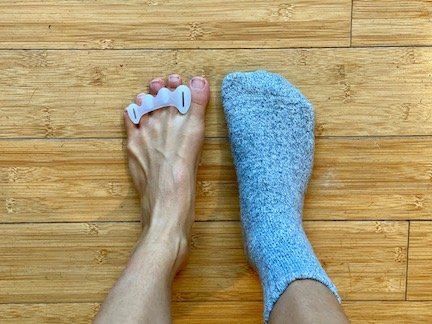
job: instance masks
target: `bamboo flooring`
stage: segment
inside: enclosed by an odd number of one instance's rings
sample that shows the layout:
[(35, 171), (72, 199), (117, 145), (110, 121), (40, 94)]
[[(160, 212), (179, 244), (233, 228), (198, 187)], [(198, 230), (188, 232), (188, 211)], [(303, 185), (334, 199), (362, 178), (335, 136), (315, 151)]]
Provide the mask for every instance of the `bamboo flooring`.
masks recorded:
[(202, 74), (210, 80), (212, 92), (206, 122), (206, 137), (197, 180), (196, 221), (193, 228), (192, 251), (188, 265), (176, 278), (173, 289), (173, 323), (261, 323), (262, 297), (258, 278), (244, 256), (239, 219), (238, 192), (220, 97), (220, 86), (225, 74), (235, 70), (267, 69), (284, 75), (304, 92), (314, 105), (316, 112), (316, 148), (314, 170), (304, 206), (305, 227), (318, 256), (340, 291), (345, 309), (352, 323), (431, 323), (432, 314), (432, 2), (428, 0), (297, 0), (285, 1), (133, 0), (129, 1), (99, 0), (0, 1), (0, 323), (90, 323), (109, 289), (124, 267), (139, 234), (139, 202), (128, 173), (125, 149), (126, 137), (121, 118), (123, 109), (138, 92), (144, 91), (150, 78), (176, 72), (187, 78)]

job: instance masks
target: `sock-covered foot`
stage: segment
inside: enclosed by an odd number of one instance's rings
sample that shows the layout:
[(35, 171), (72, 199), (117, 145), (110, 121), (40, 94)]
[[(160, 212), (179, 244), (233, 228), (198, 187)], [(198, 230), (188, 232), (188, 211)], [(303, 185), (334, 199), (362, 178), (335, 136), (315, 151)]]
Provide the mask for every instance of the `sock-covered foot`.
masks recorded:
[(225, 77), (222, 87), (222, 96), (240, 191), (241, 219), (247, 252), (250, 260), (259, 273), (264, 293), (264, 319), (267, 323), (273, 306), (292, 281), (299, 279), (314, 279), (324, 284), (339, 298), (335, 287), (319, 263), (305, 234), (302, 225), (302, 212), (304, 196), (311, 173), (313, 161), (314, 141), (314, 114), (312, 106), (300, 91), (279, 75), (261, 71), (246, 73), (231, 73)]

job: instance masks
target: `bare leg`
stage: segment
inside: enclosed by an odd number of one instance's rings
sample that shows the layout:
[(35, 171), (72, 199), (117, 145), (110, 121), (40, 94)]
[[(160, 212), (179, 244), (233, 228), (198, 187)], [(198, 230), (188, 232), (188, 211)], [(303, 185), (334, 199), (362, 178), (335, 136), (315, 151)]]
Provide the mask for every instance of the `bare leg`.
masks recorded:
[(349, 322), (333, 293), (331, 293), (327, 287), (316, 281), (312, 280), (297, 280), (288, 286), (287, 290), (283, 294), (275, 305), (270, 315), (269, 323), (273, 324), (286, 323), (290, 323), (294, 324), (299, 323), (303, 324), (308, 323), (319, 324), (317, 323), (330, 324), (349, 323)]
[[(128, 139), (129, 166), (133, 179), (141, 198), (143, 221), (143, 233), (126, 268), (117, 282), (108, 295), (95, 319), (95, 323), (171, 323), (170, 301), (171, 297), (171, 286), (174, 276), (185, 260), (189, 249), (190, 230), (194, 220), (194, 208), (196, 172), (204, 136), (204, 116), (209, 97), (209, 86), (207, 80), (199, 77), (191, 79), (192, 105), (187, 115), (180, 115), (175, 107), (160, 109), (144, 116), (137, 127), (125, 116), (125, 123)], [(182, 83), (179, 75), (170, 75), (166, 85), (173, 90)], [(150, 86), (150, 92), (154, 95), (165, 85), (163, 79), (154, 79)]]

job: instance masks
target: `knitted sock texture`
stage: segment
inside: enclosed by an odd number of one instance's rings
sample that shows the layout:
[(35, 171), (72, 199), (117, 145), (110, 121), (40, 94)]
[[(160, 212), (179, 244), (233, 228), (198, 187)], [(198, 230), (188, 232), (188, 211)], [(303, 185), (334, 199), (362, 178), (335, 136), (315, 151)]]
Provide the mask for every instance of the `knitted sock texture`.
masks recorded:
[(222, 85), (222, 95), (224, 110), (228, 125), (232, 151), (239, 185), (241, 210), (241, 220), (246, 251), (251, 262), (258, 272), (262, 283), (264, 299), (264, 320), (267, 324), (272, 308), (291, 282), (298, 279), (313, 279), (326, 285), (340, 301), (336, 288), (329, 278), (316, 257), (303, 229), (302, 222), (303, 203), (313, 164), (314, 140), (314, 114), (313, 107), (301, 92), (280, 75), (262, 71), (245, 73), (239, 72), (227, 74)]

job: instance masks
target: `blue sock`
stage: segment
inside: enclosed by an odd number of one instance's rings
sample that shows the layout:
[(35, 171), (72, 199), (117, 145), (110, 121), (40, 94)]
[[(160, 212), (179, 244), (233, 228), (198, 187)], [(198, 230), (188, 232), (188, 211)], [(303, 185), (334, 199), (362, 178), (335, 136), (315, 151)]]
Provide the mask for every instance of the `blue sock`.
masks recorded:
[(314, 112), (312, 106), (302, 93), (281, 76), (263, 71), (245, 73), (238, 72), (229, 74), (225, 77), (222, 87), (222, 96), (239, 186), (241, 210), (241, 220), (247, 253), (250, 260), (257, 270), (261, 279), (264, 297), (264, 321), (268, 321), (272, 309), (279, 298), (293, 281), (299, 279), (312, 279), (322, 283), (330, 289), (340, 301), (335, 287), (320, 264), (304, 232), (302, 224), (302, 213), (304, 196), (312, 170), (314, 146)]

